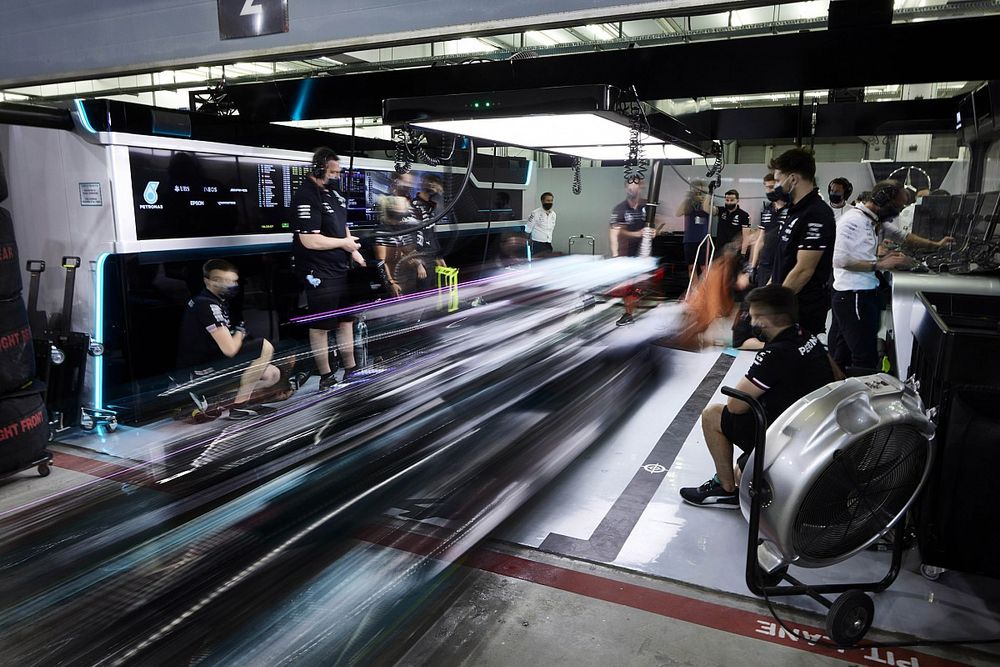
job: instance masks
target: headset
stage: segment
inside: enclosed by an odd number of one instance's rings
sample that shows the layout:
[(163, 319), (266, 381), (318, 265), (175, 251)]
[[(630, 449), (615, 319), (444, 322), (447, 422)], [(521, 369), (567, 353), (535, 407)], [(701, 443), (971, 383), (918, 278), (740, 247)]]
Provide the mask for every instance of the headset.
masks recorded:
[(332, 160), (339, 161), (339, 157), (332, 149), (325, 147), (319, 147), (314, 153), (310, 169), (310, 174), (317, 179), (324, 179), (327, 168), (327, 163)]
[(889, 183), (877, 184), (873, 189), (870, 200), (880, 208), (884, 207), (894, 202), (901, 190), (901, 186), (894, 182)]
[(844, 193), (843, 197), (845, 202), (849, 200), (851, 195), (853, 192), (853, 185), (845, 178), (839, 177), (830, 181), (827, 189), (828, 191), (833, 184), (841, 185), (844, 189)]

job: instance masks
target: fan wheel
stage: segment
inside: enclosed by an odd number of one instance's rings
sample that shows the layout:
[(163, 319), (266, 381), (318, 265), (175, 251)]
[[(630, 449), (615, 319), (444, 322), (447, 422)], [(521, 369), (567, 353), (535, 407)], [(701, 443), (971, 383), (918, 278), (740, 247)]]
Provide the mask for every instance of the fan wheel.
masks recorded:
[(836, 598), (829, 611), (826, 620), (827, 635), (840, 647), (852, 647), (863, 638), (872, 625), (874, 614), (874, 603), (871, 597), (862, 591), (857, 589), (847, 591)]

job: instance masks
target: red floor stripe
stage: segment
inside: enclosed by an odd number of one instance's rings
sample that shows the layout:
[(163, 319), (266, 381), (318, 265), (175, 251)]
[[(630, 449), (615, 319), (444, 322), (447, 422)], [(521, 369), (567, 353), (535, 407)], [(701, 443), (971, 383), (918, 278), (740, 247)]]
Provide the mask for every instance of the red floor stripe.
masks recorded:
[(53, 455), (53, 466), (102, 478), (112, 478), (118, 481), (126, 481), (133, 484), (139, 485), (151, 483), (153, 480), (152, 476), (135, 467), (128, 467), (63, 452), (55, 451)]
[[(822, 655), (857, 664), (909, 667), (955, 667), (967, 664), (903, 648), (885, 649), (871, 647), (846, 651), (810, 645), (804, 639), (787, 634), (770, 615), (726, 606), (526, 559), (478, 547), (470, 552), (463, 562), (466, 566), (653, 613), (666, 617), (742, 636)], [(441, 538), (372, 526), (358, 537), (367, 541), (422, 555), (435, 555), (445, 542)], [(789, 627), (804, 633), (809, 639), (829, 641), (823, 629), (786, 622)]]

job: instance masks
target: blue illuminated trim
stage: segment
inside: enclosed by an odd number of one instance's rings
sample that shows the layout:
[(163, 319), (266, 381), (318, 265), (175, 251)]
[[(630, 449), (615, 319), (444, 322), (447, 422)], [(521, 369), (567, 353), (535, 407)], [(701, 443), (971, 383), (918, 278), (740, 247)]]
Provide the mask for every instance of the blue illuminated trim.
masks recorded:
[(298, 94), (290, 120), (298, 121), (302, 119), (314, 81), (312, 77), (303, 80), (300, 86)]
[[(96, 265), (96, 285), (94, 319), (94, 341), (103, 344), (104, 338), (104, 265), (111, 253), (103, 253), (98, 257)], [(94, 357), (95, 372), (94, 377), (94, 401), (93, 408), (99, 410), (103, 408), (103, 355)]]
[(179, 130), (165, 129), (154, 127), (152, 133), (164, 136), (169, 136), (181, 138), (190, 138), (192, 135), (190, 131), (185, 132)]
[(91, 124), (85, 110), (81, 99), (75, 99), (74, 102), (81, 122), (85, 130), (91, 133), (96, 133), (95, 129)]

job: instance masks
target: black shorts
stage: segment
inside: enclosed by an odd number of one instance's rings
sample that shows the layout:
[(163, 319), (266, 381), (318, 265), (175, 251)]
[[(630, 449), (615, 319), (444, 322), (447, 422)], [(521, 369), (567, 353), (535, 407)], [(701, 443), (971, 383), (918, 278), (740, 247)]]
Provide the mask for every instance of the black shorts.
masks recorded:
[(721, 419), (721, 429), (723, 434), (736, 446), (743, 452), (738, 458), (737, 462), (741, 470), (745, 467), (746, 462), (754, 448), (756, 427), (756, 422), (751, 412), (736, 414), (730, 412), (727, 407), (723, 407)]
[[(347, 276), (320, 276), (321, 284), (315, 287), (305, 278), (301, 278), (305, 289), (307, 304), (307, 311), (309, 315), (319, 315), (337, 310), (350, 305), (347, 298)], [(335, 316), (328, 318), (308, 323), (310, 329), (335, 330), (341, 322), (351, 322), (355, 320), (352, 316)]]
[(261, 356), (264, 340), (260, 338), (252, 338), (245, 341), (236, 355), (231, 358), (221, 355), (216, 359), (208, 363), (199, 365), (191, 371), (190, 376), (192, 380), (203, 380), (207, 383), (218, 382), (222, 384), (227, 384), (231, 382), (238, 382), (240, 374), (255, 360)]

